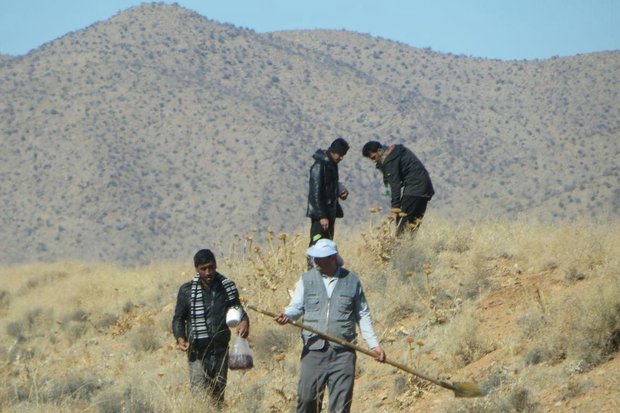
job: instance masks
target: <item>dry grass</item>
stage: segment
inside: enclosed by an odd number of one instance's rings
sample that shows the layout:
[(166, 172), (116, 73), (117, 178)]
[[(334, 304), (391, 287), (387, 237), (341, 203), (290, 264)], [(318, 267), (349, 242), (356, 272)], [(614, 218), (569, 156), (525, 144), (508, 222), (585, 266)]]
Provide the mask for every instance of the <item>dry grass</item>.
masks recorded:
[(589, 370), (612, 357), (617, 352), (620, 345), (620, 274), (614, 273), (608, 277), (596, 278), (589, 287), (574, 294), (558, 297), (544, 307), (533, 309), (523, 320), (524, 337), (528, 338), (531, 344), (531, 351), (526, 355), (528, 363), (535, 364), (546, 361), (552, 363), (564, 362), (570, 371), (580, 373)]
[[(341, 232), (337, 240), (347, 267), (361, 275), (373, 315), (375, 328), (389, 357), (425, 373), (449, 380), (478, 382), (489, 392), (485, 398), (471, 400), (451, 399), (449, 393), (416, 377), (359, 356), (354, 411), (390, 412), (399, 410), (483, 412), (502, 411), (540, 411), (584, 401), (605, 386), (596, 378), (605, 377), (611, 384), (620, 382), (617, 372), (601, 370), (617, 355), (620, 341), (620, 233), (616, 224), (600, 225), (581, 223), (547, 226), (520, 221), (479, 223), (464, 227), (429, 219), (411, 236), (390, 240), (389, 246), (379, 248), (386, 238), (385, 228), (374, 224), (362, 234)], [(178, 287), (194, 274), (190, 259), (182, 263), (162, 263), (129, 270), (109, 265), (65, 262), (25, 265), (0, 269), (2, 325), (0, 331), (0, 410), (11, 412), (65, 411), (106, 412), (190, 412), (200, 410), (205, 401), (188, 391), (186, 358), (174, 346), (169, 326)], [(294, 404), (299, 367), (300, 331), (290, 326), (279, 326), (266, 316), (252, 314), (250, 343), (254, 356), (254, 370), (230, 372), (225, 412), (288, 412)], [(276, 234), (269, 231), (240, 237), (224, 251), (217, 251), (219, 270), (237, 283), (245, 301), (277, 313), (289, 302), (289, 294), (306, 265), (304, 237), (298, 234)], [(597, 399), (610, 405), (619, 402), (618, 397), (603, 392)]]

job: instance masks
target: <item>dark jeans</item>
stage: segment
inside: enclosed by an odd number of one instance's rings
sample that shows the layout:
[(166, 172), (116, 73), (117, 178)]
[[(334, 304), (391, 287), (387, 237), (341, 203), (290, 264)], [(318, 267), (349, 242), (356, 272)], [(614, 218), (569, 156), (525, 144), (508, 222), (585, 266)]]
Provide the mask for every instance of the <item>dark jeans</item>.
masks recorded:
[(425, 197), (411, 196), (402, 196), (401, 201), (401, 210), (407, 214), (407, 215), (397, 220), (397, 227), (396, 234), (399, 235), (406, 229), (413, 231), (415, 231), (419, 226), (425, 213), (429, 199)]
[(198, 394), (205, 389), (217, 404), (223, 403), (224, 399), (225, 388), (227, 383), (228, 361), (228, 350), (225, 346), (224, 348), (191, 348), (188, 361), (189, 365), (190, 384), (193, 392)]
[(327, 230), (325, 230), (321, 227), (320, 220), (318, 219), (311, 218), (310, 236), (310, 240), (309, 245), (310, 246), (314, 245), (319, 239), (324, 238), (332, 239), (333, 241), (334, 236), (335, 218), (329, 219), (329, 225)]

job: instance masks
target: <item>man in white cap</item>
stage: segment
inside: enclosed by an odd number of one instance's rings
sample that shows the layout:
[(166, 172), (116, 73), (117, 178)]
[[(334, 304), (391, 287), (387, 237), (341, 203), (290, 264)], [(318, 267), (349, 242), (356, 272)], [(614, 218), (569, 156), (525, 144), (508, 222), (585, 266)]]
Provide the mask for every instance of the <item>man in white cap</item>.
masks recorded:
[[(358, 324), (361, 334), (369, 348), (375, 353), (377, 361), (384, 362), (386, 355), (380, 346), (372, 325), (370, 313), (359, 277), (345, 268), (334, 241), (327, 239), (320, 239), (316, 244), (307, 249), (307, 254), (314, 261), (314, 268), (303, 274), (297, 283), (292, 299), (284, 311), (274, 319), (280, 324), (285, 324), (291, 320), (296, 320), (303, 316), (305, 324), (325, 333), (354, 343), (356, 339), (356, 324)], [(329, 412), (349, 412), (351, 408), (355, 372), (356, 354), (353, 350), (325, 340), (313, 333), (303, 330), (302, 337), (304, 343), (301, 359), (301, 369), (298, 387), (297, 412), (320, 412), (326, 385), (329, 393)]]

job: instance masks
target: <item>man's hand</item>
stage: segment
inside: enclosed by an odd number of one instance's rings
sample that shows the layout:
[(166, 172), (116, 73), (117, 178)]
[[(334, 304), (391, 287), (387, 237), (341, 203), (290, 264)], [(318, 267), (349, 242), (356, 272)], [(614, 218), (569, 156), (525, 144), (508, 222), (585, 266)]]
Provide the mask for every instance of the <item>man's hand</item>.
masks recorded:
[(243, 338), (247, 338), (249, 335), (250, 329), (248, 320), (244, 318), (239, 323), (237, 327), (237, 334)]
[(376, 360), (381, 363), (385, 362), (386, 356), (385, 352), (384, 351), (380, 346), (373, 348), (372, 351), (376, 354), (375, 359)]
[(290, 321), (289, 317), (285, 314), (283, 313), (281, 313), (276, 317), (273, 319), (278, 323), (283, 325), (288, 323)]
[(177, 348), (181, 351), (186, 352), (189, 348), (189, 342), (185, 339), (183, 337), (179, 337), (177, 340)]
[(328, 218), (320, 218), (320, 224), (323, 230), (327, 231), (329, 227), (329, 222)]
[(340, 192), (339, 197), (342, 200), (346, 200), (349, 194), (348, 190), (344, 189), (344, 190)]

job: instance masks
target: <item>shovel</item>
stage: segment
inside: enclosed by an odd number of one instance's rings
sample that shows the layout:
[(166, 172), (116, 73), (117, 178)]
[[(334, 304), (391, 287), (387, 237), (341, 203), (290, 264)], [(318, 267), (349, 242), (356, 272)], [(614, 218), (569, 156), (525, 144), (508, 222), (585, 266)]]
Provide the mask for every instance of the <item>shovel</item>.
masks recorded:
[[(430, 377), (402, 364), (386, 358), (385, 363), (439, 386), (453, 391), (456, 397), (479, 397), (484, 395), (483, 391), (477, 384), (469, 382), (457, 382), (451, 383)], [(338, 344), (342, 346), (362, 353), (375, 358), (376, 354), (369, 350), (347, 341), (341, 338), (332, 336), (317, 330), (312, 327), (303, 324), (293, 320), (289, 320), (289, 323), (301, 329), (309, 331), (319, 336), (324, 339)], [(278, 317), (278, 314), (259, 309), (251, 305), (246, 305), (247, 308), (267, 316), (274, 318)]]

